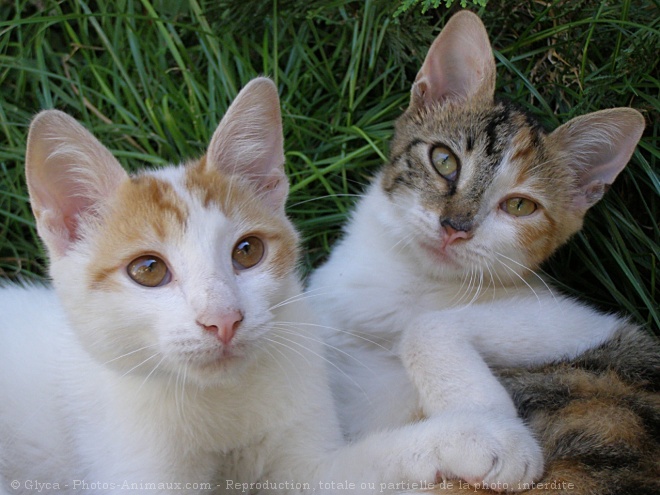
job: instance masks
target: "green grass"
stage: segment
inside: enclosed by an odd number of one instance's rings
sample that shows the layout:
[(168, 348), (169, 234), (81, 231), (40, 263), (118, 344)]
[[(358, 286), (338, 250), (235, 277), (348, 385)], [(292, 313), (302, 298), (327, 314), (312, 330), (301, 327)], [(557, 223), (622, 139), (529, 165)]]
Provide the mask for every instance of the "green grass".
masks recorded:
[[(393, 122), (407, 104), (409, 88), (430, 43), (446, 19), (457, 7), (422, 12), (418, 6), (395, 18), (396, 1), (322, 1), (283, 0), (278, 3), (225, 1), (120, 0), (113, 2), (0, 0), (0, 277), (43, 277), (46, 264), (35, 230), (24, 185), (23, 164), (27, 126), (32, 115), (42, 108), (59, 108), (78, 118), (108, 146), (128, 169), (179, 161), (202, 154), (212, 131), (241, 86), (256, 75), (269, 75), (277, 82), (282, 100), (288, 171), (292, 184), (289, 211), (303, 232), (306, 244), (305, 267), (312, 267), (326, 256), (351, 206), (376, 168), (385, 161)], [(657, 0), (638, 0), (631, 2), (490, 0), (479, 12), (490, 31), (498, 62), (498, 93), (524, 106), (550, 129), (576, 115), (613, 106), (631, 106), (643, 112), (649, 125), (631, 163), (601, 203), (589, 214), (584, 230), (544, 268), (564, 289), (609, 310), (624, 311), (659, 334), (660, 220), (659, 82), (660, 10)]]

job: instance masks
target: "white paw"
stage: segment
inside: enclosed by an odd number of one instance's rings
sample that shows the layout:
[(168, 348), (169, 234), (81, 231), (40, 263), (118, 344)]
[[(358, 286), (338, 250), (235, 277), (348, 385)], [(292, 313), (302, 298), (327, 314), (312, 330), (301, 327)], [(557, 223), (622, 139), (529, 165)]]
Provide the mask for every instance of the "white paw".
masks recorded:
[(404, 479), (424, 480), (429, 483), (437, 483), (443, 480), (462, 480), (473, 485), (498, 491), (514, 491), (524, 489), (523, 484), (538, 480), (543, 472), (543, 453), (532, 434), (519, 418), (482, 412), (454, 410), (435, 415), (427, 420), (407, 427), (408, 447), (402, 450), (403, 458), (402, 472)]
[(543, 472), (543, 453), (538, 443), (530, 431), (519, 418), (501, 417), (485, 414), (478, 415), (466, 414), (462, 418), (454, 437), (450, 438), (445, 452), (440, 451), (445, 470), (440, 473), (446, 478), (457, 478), (497, 491), (514, 491), (523, 489), (523, 484), (538, 480)]

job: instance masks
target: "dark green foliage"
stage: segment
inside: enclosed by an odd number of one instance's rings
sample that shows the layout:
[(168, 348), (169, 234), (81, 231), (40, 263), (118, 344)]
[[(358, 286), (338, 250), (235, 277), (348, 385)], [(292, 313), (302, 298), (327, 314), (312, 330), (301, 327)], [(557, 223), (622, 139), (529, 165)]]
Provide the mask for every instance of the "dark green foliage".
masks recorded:
[[(23, 164), (27, 126), (32, 115), (42, 108), (59, 108), (78, 118), (131, 169), (200, 156), (215, 126), (240, 87), (257, 74), (272, 76), (280, 88), (286, 137), (287, 165), (293, 186), (288, 210), (305, 234), (307, 269), (325, 257), (354, 199), (386, 156), (393, 121), (407, 104), (409, 88), (432, 39), (460, 2), (425, 12), (418, 5), (395, 17), (400, 1), (373, 0), (364, 2), (284, 0), (280, 2), (132, 0), (92, 1), (0, 1), (0, 277), (44, 276), (44, 257), (37, 239), (24, 185)], [(657, 331), (660, 325), (659, 292), (660, 249), (659, 82), (660, 17), (657, 0), (602, 2), (585, 0), (548, 2), (491, 0), (479, 11), (491, 34), (498, 62), (499, 94), (524, 106), (550, 129), (576, 115), (613, 106), (631, 106), (644, 112), (649, 126), (631, 164), (600, 205), (590, 213), (584, 230), (545, 267), (565, 288), (609, 310), (624, 311)]]

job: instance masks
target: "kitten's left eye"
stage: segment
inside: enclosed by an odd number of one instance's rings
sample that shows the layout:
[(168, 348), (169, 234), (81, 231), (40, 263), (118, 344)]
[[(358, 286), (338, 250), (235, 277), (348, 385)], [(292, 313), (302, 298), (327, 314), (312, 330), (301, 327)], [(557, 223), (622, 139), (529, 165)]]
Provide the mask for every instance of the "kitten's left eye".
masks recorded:
[(239, 241), (234, 248), (232, 255), (232, 258), (234, 266), (237, 270), (245, 270), (256, 266), (263, 258), (265, 251), (265, 246), (262, 240), (255, 236), (248, 236)]
[(137, 258), (127, 265), (127, 272), (131, 279), (143, 286), (148, 287), (157, 287), (167, 284), (171, 279), (171, 275), (166, 263), (159, 257), (152, 255), (145, 255)]
[(538, 207), (536, 203), (526, 198), (514, 197), (515, 198), (510, 198), (504, 201), (500, 204), (501, 209), (507, 213), (514, 216), (521, 217), (530, 215), (535, 212)]
[(454, 154), (447, 148), (443, 146), (436, 146), (431, 151), (430, 157), (432, 164), (436, 170), (441, 176), (450, 181), (455, 180), (458, 172), (458, 162)]

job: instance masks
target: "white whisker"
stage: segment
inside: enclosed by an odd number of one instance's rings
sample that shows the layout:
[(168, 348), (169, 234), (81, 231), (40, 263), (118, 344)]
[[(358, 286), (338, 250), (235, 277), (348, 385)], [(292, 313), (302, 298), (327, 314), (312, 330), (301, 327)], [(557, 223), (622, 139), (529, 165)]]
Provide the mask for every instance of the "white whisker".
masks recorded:
[(536, 298), (540, 306), (541, 303), (541, 299), (540, 298), (532, 286), (519, 274), (516, 271), (501, 260), (497, 259), (498, 262), (513, 273), (515, 275), (529, 288)]
[(106, 365), (113, 362), (131, 355), (141, 351), (147, 349), (154, 347), (155, 347), (159, 344), (153, 344), (145, 346), (144, 346), (116, 357), (107, 361), (102, 364)]
[[(337, 328), (320, 324), (307, 322), (277, 322), (280, 323), (287, 323), (292, 325), (301, 326), (306, 326), (330, 330), (334, 332), (342, 333), (353, 336), (365, 342), (372, 344), (377, 347), (378, 347), (387, 352), (392, 353), (391, 349), (384, 346), (378, 342), (363, 336), (364, 334), (360, 332), (355, 332), (344, 330)], [(393, 342), (389, 339), (384, 341), (391, 344)]]
[(340, 348), (330, 344), (322, 339), (318, 339), (301, 333), (291, 329), (292, 328), (281, 326), (276, 324), (275, 326), (278, 330), (292, 335), (296, 335), (311, 341), (319, 343), (326, 347), (343, 355), (354, 361), (369, 371), (375, 374), (375, 372), (370, 368), (363, 363), (356, 357)]
[[(299, 351), (295, 349), (290, 346), (276, 340), (272, 338), (263, 336), (263, 339), (269, 342), (280, 345), (284, 347), (301, 356), (306, 362), (309, 366), (311, 364), (307, 357)], [(285, 338), (285, 340), (289, 340), (287, 339)], [(274, 335), (277, 336), (279, 335)]]
[(334, 368), (339, 372), (360, 390), (360, 391), (365, 397), (369, 397), (366, 392), (355, 379), (342, 370), (341, 368), (321, 354), (317, 353), (314, 351), (306, 347), (302, 344), (291, 339), (289, 339), (281, 335), (276, 335), (277, 337), (282, 339), (292, 344), (300, 347), (322, 360)]
[(160, 354), (159, 352), (156, 352), (138, 364), (134, 366), (120, 376), (123, 377), (129, 374), (133, 371), (152, 359)]
[(164, 354), (162, 357), (145, 378), (142, 383), (138, 389), (138, 391), (142, 389), (142, 387), (146, 384), (148, 380), (157, 369), (163, 361), (165, 358)]
[(512, 262), (526, 270), (530, 272), (536, 277), (538, 278), (548, 291), (553, 298), (556, 304), (559, 304), (551, 288), (540, 275), (538, 275), (535, 271), (528, 267), (496, 251), (495, 254), (508, 260)]
[[(282, 361), (288, 359), (288, 357), (282, 350), (275, 346), (271, 346), (263, 345), (259, 342), (255, 342), (255, 346), (262, 351), (268, 354), (268, 355), (276, 364), (282, 372), (282, 376), (286, 376), (287, 382), (291, 390), (295, 390), (295, 387), (289, 375), (289, 370), (292, 367), (285, 368)], [(299, 377), (300, 381), (304, 381), (303, 375), (301, 371), (298, 367), (294, 367), (295, 370)], [(271, 351), (272, 350), (278, 352), (281, 358), (276, 357)], [(273, 343), (273, 341), (266, 337), (265, 340)]]
[(294, 203), (288, 206), (288, 208), (292, 208), (300, 205), (315, 201), (332, 198), (345, 197), (349, 197), (362, 198), (366, 195), (362, 194), (339, 193), (341, 194), (333, 194), (323, 195), (312, 198)]
[[(271, 306), (268, 310), (271, 311), (287, 305), (295, 303), (304, 300), (325, 295), (328, 293), (318, 293), (319, 289), (318, 288), (309, 291), (294, 295), (275, 304)], [(314, 295), (313, 292), (318, 292)]]

